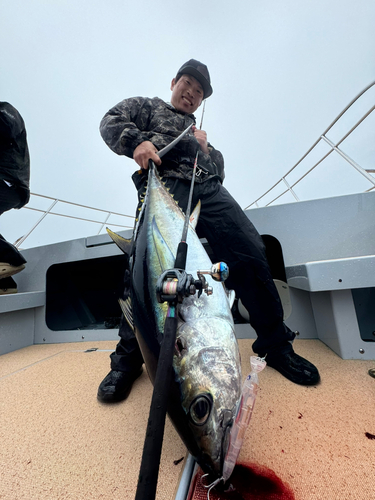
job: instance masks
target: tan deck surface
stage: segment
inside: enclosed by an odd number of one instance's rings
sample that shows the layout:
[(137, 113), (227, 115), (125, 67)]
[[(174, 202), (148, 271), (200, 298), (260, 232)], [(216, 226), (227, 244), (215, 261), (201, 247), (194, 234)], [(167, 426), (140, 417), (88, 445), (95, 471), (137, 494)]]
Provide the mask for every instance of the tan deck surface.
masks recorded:
[[(322, 381), (315, 387), (304, 387), (293, 384), (269, 367), (260, 373), (260, 389), (253, 414), (239, 458), (244, 462), (259, 464), (273, 470), (279, 478), (288, 483), (295, 495), (295, 500), (375, 500), (375, 441), (366, 437), (366, 432), (375, 435), (375, 379), (368, 376), (368, 370), (375, 366), (374, 361), (343, 360), (319, 340), (295, 340), (294, 346), (297, 353), (313, 362), (319, 369)], [(247, 363), (252, 352), (250, 343), (240, 340), (242, 362)]]
[[(89, 342), (85, 343), (32, 346), (0, 357), (0, 500), (42, 500), (73, 499), (131, 500), (135, 494), (152, 389), (146, 373), (137, 380), (129, 397), (125, 402), (113, 405), (100, 404), (95, 397), (98, 385), (109, 369), (109, 354), (116, 342)], [(296, 340), (295, 350), (317, 364), (323, 380), (317, 387), (300, 387), (288, 381), (269, 367), (260, 376), (260, 392), (240, 457), (241, 461), (258, 464), (270, 468), (291, 487), (297, 500), (375, 500), (375, 441), (366, 437), (366, 433), (375, 434), (375, 380), (366, 373), (375, 363), (370, 361), (344, 361), (318, 340)], [(171, 424), (167, 420), (157, 498), (173, 500), (183, 465), (173, 463), (186, 455), (186, 450)], [(248, 371), (252, 340), (240, 340), (244, 377)], [(83, 352), (94, 347), (99, 348), (96, 352)]]
[[(126, 402), (110, 405), (100, 404), (96, 398), (98, 385), (109, 370), (109, 355), (117, 342), (88, 342), (84, 343), (32, 346), (0, 357), (0, 500), (53, 500), (57, 499), (88, 500), (122, 500), (133, 499), (135, 495), (152, 391), (152, 387), (146, 372), (135, 382), (132, 392)], [(157, 499), (173, 499), (183, 464), (174, 465), (174, 461), (186, 456), (186, 449), (171, 424), (167, 419)], [(97, 346), (101, 350), (85, 354), (84, 350)]]

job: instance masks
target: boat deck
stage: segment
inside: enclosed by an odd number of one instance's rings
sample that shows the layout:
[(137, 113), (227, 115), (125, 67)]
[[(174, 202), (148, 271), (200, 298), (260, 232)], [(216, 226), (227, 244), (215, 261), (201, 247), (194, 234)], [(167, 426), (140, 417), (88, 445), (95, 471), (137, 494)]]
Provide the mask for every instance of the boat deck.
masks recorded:
[[(117, 343), (113, 341), (91, 341), (77, 343), (34, 345), (0, 356), (1, 462), (0, 499), (5, 500), (49, 500), (72, 499), (131, 500), (135, 495), (152, 388), (146, 372), (137, 380), (127, 402), (105, 406), (96, 400), (97, 386), (109, 369), (109, 355)], [(375, 421), (374, 417), (375, 381), (367, 373), (375, 364), (372, 360), (343, 360), (319, 340), (295, 340), (295, 350), (318, 366), (323, 381), (316, 387), (305, 387), (294, 385), (269, 367), (260, 374), (260, 390), (253, 415), (240, 456), (240, 462), (271, 469), (293, 491), (296, 500), (347, 499), (369, 500), (374, 498), (375, 454)], [(171, 424), (167, 420), (157, 495), (158, 500), (174, 500), (181, 476), (186, 449)], [(252, 340), (239, 339), (244, 375), (248, 372)], [(211, 491), (211, 499), (219, 498)]]
[[(2, 356), (0, 361), (1, 463), (0, 499), (4, 500), (105, 499), (112, 500), (134, 498), (137, 482), (152, 390), (146, 371), (136, 382), (126, 403), (107, 405), (100, 403), (96, 398), (97, 386), (109, 370), (109, 355), (115, 346), (115, 342), (89, 342), (31, 346)], [(186, 449), (171, 424), (167, 420), (157, 499), (172, 499), (184, 463), (173, 464), (186, 456)], [(93, 348), (99, 349), (92, 352), (85, 352)]]

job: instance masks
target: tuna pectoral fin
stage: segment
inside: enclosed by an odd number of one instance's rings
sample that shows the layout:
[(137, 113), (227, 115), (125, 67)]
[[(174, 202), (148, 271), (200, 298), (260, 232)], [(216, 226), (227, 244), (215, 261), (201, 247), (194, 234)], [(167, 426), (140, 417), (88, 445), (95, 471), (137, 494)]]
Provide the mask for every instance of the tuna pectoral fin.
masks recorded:
[(175, 257), (161, 234), (156, 222), (155, 217), (153, 217), (152, 226), (152, 234), (156, 252), (161, 269), (163, 271), (173, 268), (174, 266)]
[(112, 239), (116, 244), (125, 254), (130, 255), (130, 251), (132, 240), (130, 239), (126, 239), (114, 232), (107, 228), (106, 227), (107, 232)]
[(133, 315), (132, 310), (132, 305), (130, 297), (129, 297), (124, 301), (123, 299), (119, 299), (119, 303), (122, 311), (127, 322), (133, 331), (134, 331)]

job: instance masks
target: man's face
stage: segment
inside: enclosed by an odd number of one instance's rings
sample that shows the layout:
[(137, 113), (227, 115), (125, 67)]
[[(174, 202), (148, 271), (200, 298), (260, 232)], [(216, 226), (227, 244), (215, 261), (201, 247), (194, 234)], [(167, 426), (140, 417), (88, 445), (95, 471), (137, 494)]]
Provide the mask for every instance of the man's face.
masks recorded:
[(176, 83), (175, 77), (172, 81), (171, 86), (172, 93), (171, 100), (172, 105), (179, 111), (186, 113), (194, 113), (200, 105), (204, 97), (203, 88), (196, 78), (188, 74), (183, 74)]

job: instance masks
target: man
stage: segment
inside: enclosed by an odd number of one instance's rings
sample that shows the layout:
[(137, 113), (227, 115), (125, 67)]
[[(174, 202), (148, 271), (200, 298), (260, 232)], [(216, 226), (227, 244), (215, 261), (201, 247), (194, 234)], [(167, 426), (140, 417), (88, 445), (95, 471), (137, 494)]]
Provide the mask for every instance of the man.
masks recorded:
[[(141, 169), (133, 174), (132, 178), (136, 186), (140, 204), (144, 195), (149, 159), (157, 165), (159, 173), (182, 209), (186, 211), (195, 156), (198, 150), (198, 165), (193, 196), (193, 206), (201, 199), (201, 210), (197, 228), (198, 235), (207, 239), (218, 261), (226, 261), (230, 270), (230, 276), (226, 283), (229, 288), (233, 288), (250, 314), (250, 321), (258, 336), (252, 348), (259, 356), (266, 356), (267, 363), (296, 384), (313, 385), (319, 382), (320, 376), (315, 366), (294, 352), (291, 343), (296, 335), (283, 322), (283, 309), (266, 260), (264, 245), (261, 238), (240, 207), (222, 185), (224, 178), (224, 161), (222, 155), (207, 140), (206, 132), (195, 127), (161, 160), (156, 153), (170, 142), (195, 121), (194, 113), (205, 99), (213, 93), (207, 67), (199, 61), (191, 59), (180, 68), (171, 84), (171, 104), (166, 103), (157, 97), (152, 99), (139, 97), (124, 100), (108, 111), (101, 122), (100, 129), (103, 139), (115, 153), (132, 157)], [(98, 397), (102, 402), (117, 401), (127, 398), (135, 379), (140, 375), (143, 359), (134, 335), (123, 318), (119, 333), (121, 339), (111, 357), (111, 370), (99, 386)], [(125, 296), (129, 294), (130, 279), (128, 272), (125, 278)]]
[[(5, 212), (13, 208), (20, 209), (29, 201), (30, 193), (29, 188), (30, 164), (25, 125), (20, 113), (13, 106), (6, 102), (0, 102), (0, 215)], [(7, 241), (0, 234), (0, 295), (8, 294), (17, 292), (17, 285), (11, 276), (21, 271), (25, 266), (26, 261), (17, 249)]]

